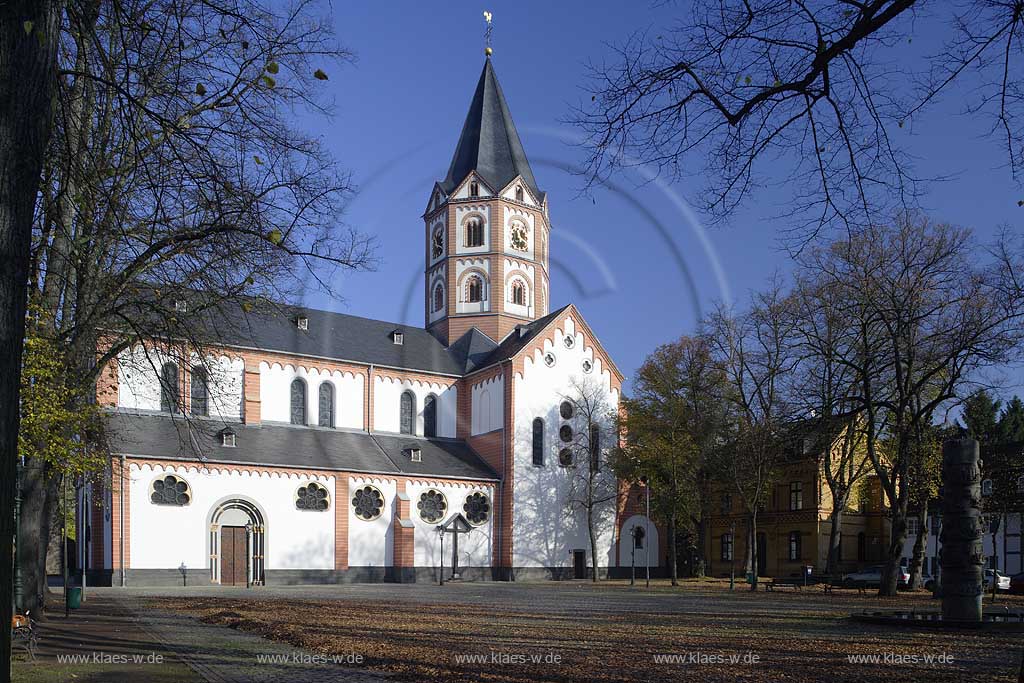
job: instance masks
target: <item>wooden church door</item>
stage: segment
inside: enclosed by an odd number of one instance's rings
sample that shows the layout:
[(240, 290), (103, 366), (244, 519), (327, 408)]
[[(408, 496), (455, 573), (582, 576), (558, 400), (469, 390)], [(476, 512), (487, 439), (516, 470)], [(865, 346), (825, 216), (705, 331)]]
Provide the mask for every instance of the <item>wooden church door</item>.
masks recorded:
[(221, 585), (246, 585), (246, 531), (244, 527), (230, 526), (221, 526), (221, 556), (220, 560), (221, 580)]

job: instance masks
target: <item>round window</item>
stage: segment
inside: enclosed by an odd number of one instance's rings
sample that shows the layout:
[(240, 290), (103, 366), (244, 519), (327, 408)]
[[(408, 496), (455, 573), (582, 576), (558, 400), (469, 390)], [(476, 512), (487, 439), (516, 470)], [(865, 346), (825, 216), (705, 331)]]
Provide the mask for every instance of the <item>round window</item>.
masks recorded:
[(560, 438), (563, 442), (568, 443), (573, 440), (573, 431), (571, 426), (567, 425), (563, 425), (559, 430), (559, 434)]
[(565, 467), (570, 467), (573, 463), (573, 459), (572, 450), (568, 448), (562, 448), (559, 453), (559, 462), (560, 466)]
[(427, 522), (434, 523), (439, 521), (443, 518), (447, 508), (447, 502), (445, 496), (440, 492), (436, 490), (429, 490), (421, 494), (417, 507), (421, 518)]
[(575, 339), (573, 335), (568, 335), (564, 337), (563, 342), (566, 348), (570, 349), (575, 346)]
[(151, 496), (151, 502), (160, 505), (168, 505), (181, 506), (188, 505), (190, 501), (190, 492), (188, 484), (182, 479), (173, 475), (168, 475), (153, 482)]
[(352, 499), (352, 503), (356, 516), (367, 521), (375, 519), (381, 515), (384, 505), (384, 500), (383, 496), (379, 490), (372, 486), (365, 486), (356, 490)]
[(585, 373), (590, 373), (593, 368), (593, 362), (588, 359), (584, 359), (582, 362), (582, 368)]
[(551, 352), (549, 352), (544, 355), (543, 359), (545, 364), (549, 367), (553, 367), (556, 362), (556, 356)]
[(300, 510), (323, 511), (327, 510), (329, 506), (327, 490), (323, 486), (312, 482), (297, 489), (295, 504), (296, 508)]
[(468, 495), (464, 504), (463, 510), (468, 521), (474, 525), (480, 525), (486, 522), (489, 516), (490, 508), (490, 504), (488, 498), (483, 494), (478, 492)]
[(572, 418), (574, 414), (574, 408), (573, 404), (569, 401), (563, 401), (560, 405), (559, 411), (562, 418), (567, 420)]

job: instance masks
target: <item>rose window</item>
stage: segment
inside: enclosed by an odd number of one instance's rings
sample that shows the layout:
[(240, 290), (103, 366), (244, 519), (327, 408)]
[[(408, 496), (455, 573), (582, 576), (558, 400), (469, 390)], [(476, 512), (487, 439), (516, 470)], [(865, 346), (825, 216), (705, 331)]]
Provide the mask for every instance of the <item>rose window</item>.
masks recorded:
[(352, 500), (352, 503), (356, 516), (364, 520), (373, 520), (381, 515), (384, 505), (384, 499), (379, 490), (372, 486), (366, 486), (356, 490)]
[(447, 502), (443, 494), (435, 490), (430, 490), (421, 494), (419, 502), (417, 504), (420, 516), (424, 521), (433, 523), (441, 520), (444, 516), (447, 509)]
[(327, 510), (329, 505), (328, 498), (328, 492), (324, 487), (316, 483), (310, 483), (299, 488), (297, 492), (295, 504), (297, 509), (302, 510), (322, 511)]
[(182, 506), (187, 505), (190, 501), (190, 492), (188, 484), (183, 480), (173, 475), (166, 476), (153, 482), (151, 496), (151, 502), (155, 504)]
[(490, 504), (488, 498), (481, 493), (473, 493), (467, 497), (464, 505), (463, 510), (467, 519), (471, 524), (478, 525), (485, 523), (488, 518), (490, 510)]

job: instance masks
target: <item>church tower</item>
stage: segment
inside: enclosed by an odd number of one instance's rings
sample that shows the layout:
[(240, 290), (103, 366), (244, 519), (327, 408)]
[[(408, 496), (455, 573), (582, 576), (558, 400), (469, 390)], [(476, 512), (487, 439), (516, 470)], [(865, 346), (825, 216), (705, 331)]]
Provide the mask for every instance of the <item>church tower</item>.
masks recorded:
[(550, 229), (546, 196), (538, 187), (489, 56), (487, 57), (445, 180), (436, 183), (424, 215), (426, 244), (425, 293), (425, 323), (430, 332), (448, 346), (474, 327), (498, 343), (520, 324), (528, 323), (547, 314), (549, 306), (548, 246)]

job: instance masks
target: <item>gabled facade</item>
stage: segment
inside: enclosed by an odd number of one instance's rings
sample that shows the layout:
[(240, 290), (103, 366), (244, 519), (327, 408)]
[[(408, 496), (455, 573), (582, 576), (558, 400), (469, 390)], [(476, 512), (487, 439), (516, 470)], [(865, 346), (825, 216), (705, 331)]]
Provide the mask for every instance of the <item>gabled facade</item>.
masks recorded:
[[(434, 185), (425, 215), (426, 320), (423, 328), (295, 307), (222, 307), (212, 319), (195, 319), (208, 341), (201, 353), (184, 345), (144, 343), (123, 352), (104, 369), (97, 389), (99, 402), (109, 409), (113, 458), (110, 487), (85, 490), (82, 562), (97, 579), (117, 585), (192, 582), (221, 584), (436, 580), (442, 565), (466, 578), (572, 577), (590, 566), (590, 545), (582, 514), (566, 508), (572, 466), (559, 457), (567, 436), (584, 426), (563, 407), (580, 381), (598, 387), (610, 406), (617, 406), (623, 377), (574, 305), (549, 312), (547, 197), (538, 188), (488, 58), (446, 178)], [(639, 524), (634, 504), (611, 500), (601, 511), (597, 561), (603, 573), (628, 568), (633, 539), (622, 540), (624, 524)], [(438, 526), (461, 513), (472, 528), (460, 537), (457, 557), (449, 541), (442, 557)], [(656, 527), (647, 526), (651, 565), (661, 566)]]

